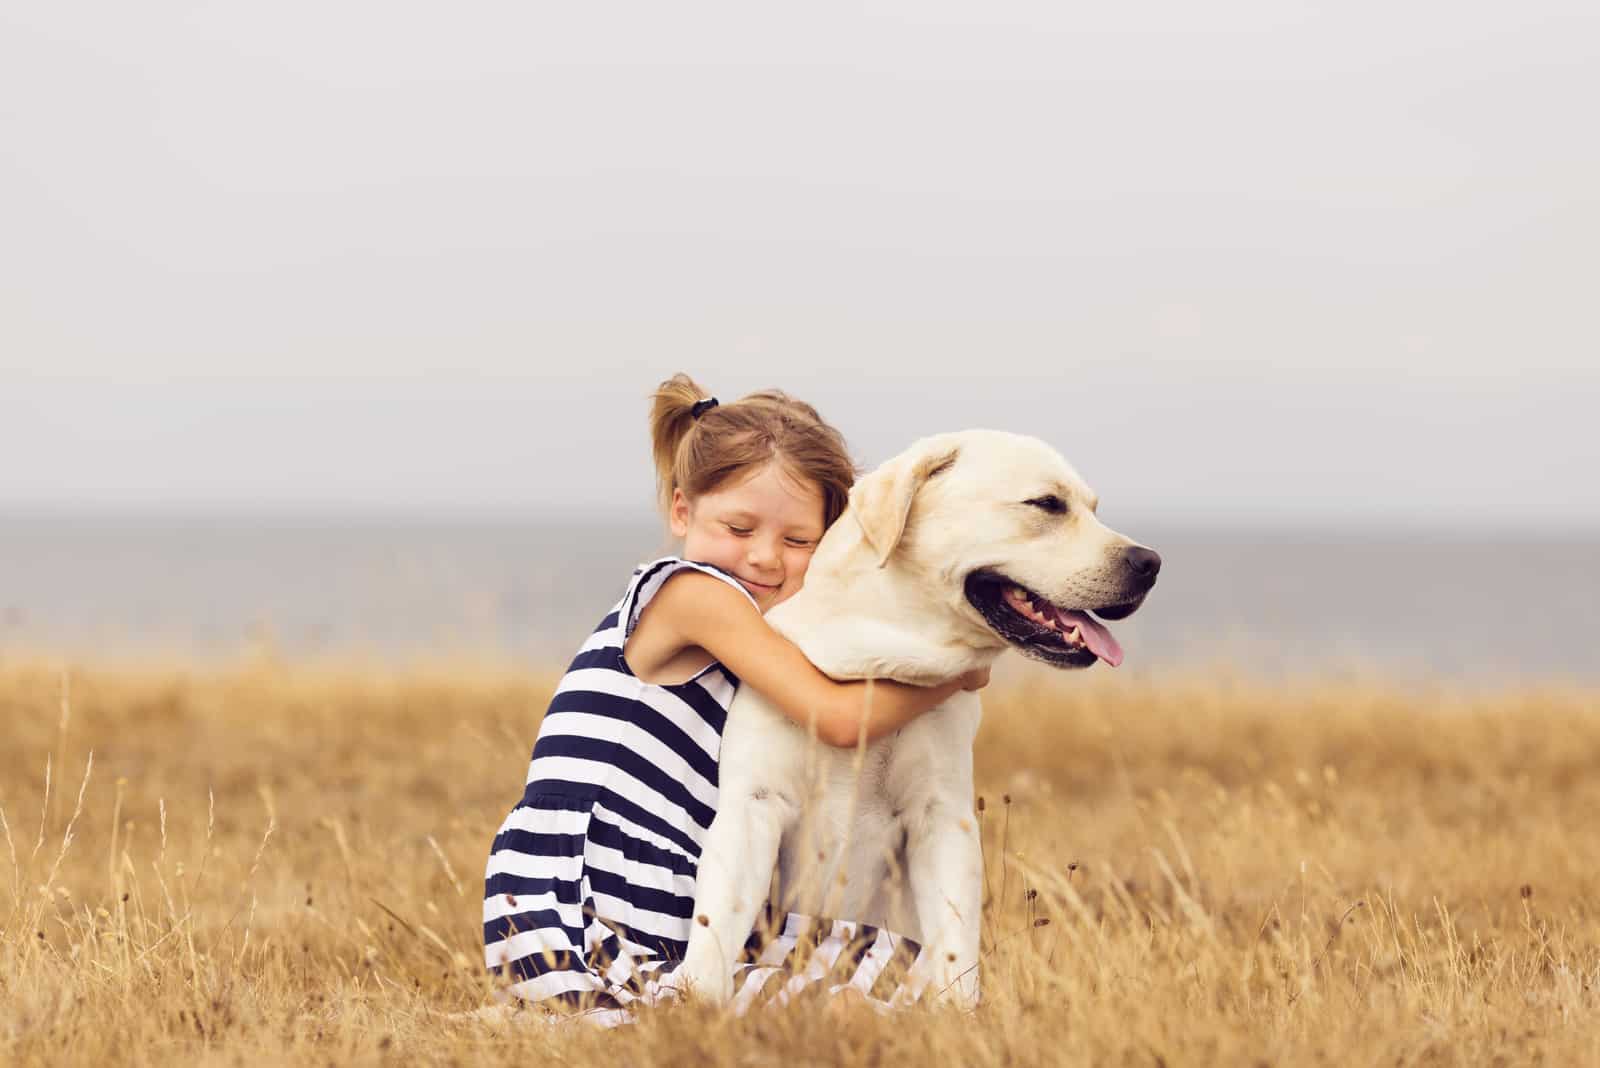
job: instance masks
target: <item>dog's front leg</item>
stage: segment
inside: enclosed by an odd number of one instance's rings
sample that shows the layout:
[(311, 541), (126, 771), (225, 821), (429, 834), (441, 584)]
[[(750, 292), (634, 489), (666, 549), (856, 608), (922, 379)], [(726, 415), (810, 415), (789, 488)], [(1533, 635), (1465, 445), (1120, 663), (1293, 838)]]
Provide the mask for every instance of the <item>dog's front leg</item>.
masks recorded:
[(694, 920), (686, 954), (678, 970), (684, 984), (702, 997), (723, 1005), (733, 997), (733, 972), (761, 905), (766, 901), (778, 854), (786, 812), (790, 807), (773, 790), (751, 789), (740, 799), (723, 801), (706, 837), (697, 872)]
[(924, 947), (910, 977), (912, 993), (974, 1009), (979, 1000), (979, 943), (983, 877), (981, 844), (970, 808), (964, 809), (954, 799), (934, 798), (907, 830), (906, 864)]

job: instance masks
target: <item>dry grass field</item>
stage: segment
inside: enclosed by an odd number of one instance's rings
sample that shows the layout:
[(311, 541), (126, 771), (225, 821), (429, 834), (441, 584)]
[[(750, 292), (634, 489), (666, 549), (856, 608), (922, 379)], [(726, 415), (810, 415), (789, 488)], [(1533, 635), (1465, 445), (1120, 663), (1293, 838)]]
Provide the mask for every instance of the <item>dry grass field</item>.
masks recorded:
[(692, 1005), (659, 1011), (616, 1033), (524, 1013), (502, 1027), (455, 1015), (488, 1004), (494, 982), (478, 968), (481, 871), (491, 834), (516, 795), (552, 676), (468, 664), (404, 672), (256, 661), (225, 668), (99, 666), (37, 658), (0, 662), (0, 1063), (611, 1064), (1600, 1064), (1600, 705), (1595, 694), (1554, 688), (1488, 693), (1362, 681), (1259, 684), (1219, 671), (1151, 680), (1101, 671), (1066, 677), (1035, 673), (990, 688), (977, 757), (988, 874), (982, 1007), (974, 1016), (926, 1011), (887, 1016), (811, 1003), (730, 1020)]

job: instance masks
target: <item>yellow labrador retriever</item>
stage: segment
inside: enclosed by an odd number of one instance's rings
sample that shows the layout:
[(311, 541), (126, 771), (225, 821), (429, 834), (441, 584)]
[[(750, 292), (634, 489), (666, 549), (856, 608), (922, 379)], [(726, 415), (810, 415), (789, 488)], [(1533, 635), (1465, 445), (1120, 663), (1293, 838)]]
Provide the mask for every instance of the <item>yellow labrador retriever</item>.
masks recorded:
[[(1096, 496), (1060, 455), (1038, 439), (994, 431), (971, 431), (927, 437), (858, 482), (848, 508), (818, 545), (803, 588), (766, 618), (835, 679), (889, 678), (912, 683), (935, 683), (988, 664), (1008, 646), (1061, 669), (1122, 662), (1122, 649), (1098, 619), (1121, 619), (1137, 609), (1156, 580), (1161, 557), (1098, 521)], [(977, 695), (963, 691), (893, 735), (855, 752), (819, 746), (750, 688), (741, 688), (730, 710), (721, 749), (719, 806), (698, 866), (695, 926), (676, 980), (705, 997), (724, 1003), (733, 995), (734, 962), (770, 892), (781, 910), (846, 918), (899, 931), (924, 945), (905, 988), (970, 1006), (977, 1003), (982, 860), (973, 812), (972, 745), (982, 712)]]

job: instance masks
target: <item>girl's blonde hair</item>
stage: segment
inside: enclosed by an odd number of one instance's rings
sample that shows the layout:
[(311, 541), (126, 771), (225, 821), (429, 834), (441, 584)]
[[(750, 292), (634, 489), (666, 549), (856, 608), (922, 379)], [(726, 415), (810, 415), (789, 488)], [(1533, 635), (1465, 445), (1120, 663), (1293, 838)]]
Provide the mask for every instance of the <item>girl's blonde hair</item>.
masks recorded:
[(822, 494), (825, 529), (843, 512), (857, 471), (841, 434), (824, 421), (812, 406), (776, 390), (756, 392), (737, 401), (704, 409), (698, 418), (692, 413), (696, 403), (710, 396), (688, 376), (680, 372), (664, 382), (653, 393), (650, 423), (660, 502), (663, 512), (669, 511), (675, 488), (691, 500), (714, 490), (732, 478), (775, 460), (792, 476), (815, 484)]

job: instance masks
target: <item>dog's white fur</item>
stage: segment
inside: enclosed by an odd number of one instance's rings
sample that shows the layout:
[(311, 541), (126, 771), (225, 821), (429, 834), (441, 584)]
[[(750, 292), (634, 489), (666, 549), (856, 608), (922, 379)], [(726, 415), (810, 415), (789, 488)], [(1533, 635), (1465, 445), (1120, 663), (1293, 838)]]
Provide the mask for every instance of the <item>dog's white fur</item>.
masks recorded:
[[(721, 751), (719, 807), (699, 861), (695, 923), (678, 981), (721, 1003), (733, 996), (733, 964), (770, 892), (781, 909), (876, 924), (918, 939), (925, 947), (906, 987), (969, 1006), (977, 1004), (982, 858), (973, 806), (972, 745), (982, 712), (976, 693), (961, 692), (892, 735), (855, 751), (819, 745), (749, 687), (740, 689), (728, 715)], [(1130, 582), (1124, 558), (1135, 543), (1098, 522), (1093, 491), (1053, 449), (1034, 438), (991, 431), (971, 431), (925, 438), (857, 483), (848, 509), (819, 544), (802, 589), (767, 615), (768, 621), (835, 679), (886, 678), (924, 685), (989, 664), (1008, 645), (966, 598), (964, 582), (974, 570), (992, 569), (1063, 607), (1091, 608), (1124, 603), (1149, 587)], [(1052, 514), (1027, 502), (1052, 494), (1068, 506), (1065, 514)]]

